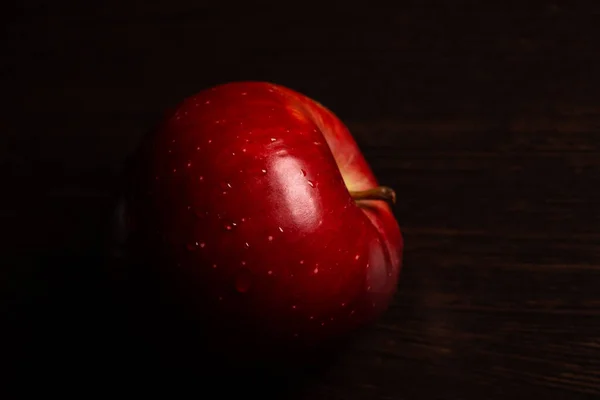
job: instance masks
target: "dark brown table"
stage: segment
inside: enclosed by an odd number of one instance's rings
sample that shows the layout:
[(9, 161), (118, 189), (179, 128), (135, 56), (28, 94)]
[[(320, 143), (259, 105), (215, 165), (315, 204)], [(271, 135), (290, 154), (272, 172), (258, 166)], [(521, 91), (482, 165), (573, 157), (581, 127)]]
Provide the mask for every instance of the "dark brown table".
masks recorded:
[[(256, 6), (206, 5), (199, 1), (111, 2), (25, 2), (6, 13), (2, 71), (4, 105), (2, 124), (2, 225), (10, 230), (3, 242), (8, 300), (6, 309), (17, 332), (43, 348), (44, 336), (77, 338), (78, 329), (64, 333), (55, 318), (74, 319), (93, 312), (77, 298), (93, 286), (111, 202), (111, 191), (121, 163), (164, 108), (205, 87), (227, 81), (245, 79), (274, 81), (303, 92), (326, 104), (348, 124), (381, 182), (396, 188), (400, 198), (395, 210), (406, 240), (405, 261), (397, 298), (383, 319), (324, 371), (276, 398), (339, 399), (487, 399), (578, 398), (600, 396), (600, 73), (600, 52), (597, 45), (599, 3), (577, 8), (550, 2), (534, 6), (473, 6), (463, 2), (422, 6), (404, 4), (386, 8), (340, 6), (332, 10), (291, 2), (287, 10)], [(248, 390), (248, 395), (266, 397), (269, 385)]]

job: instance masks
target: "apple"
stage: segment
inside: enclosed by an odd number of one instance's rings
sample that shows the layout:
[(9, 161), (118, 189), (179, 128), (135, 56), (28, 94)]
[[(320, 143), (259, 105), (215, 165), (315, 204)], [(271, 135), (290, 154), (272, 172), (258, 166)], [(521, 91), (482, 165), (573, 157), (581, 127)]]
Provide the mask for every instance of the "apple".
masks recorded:
[(234, 82), (213, 87), (188, 98), (167, 114), (151, 135), (147, 136), (133, 158), (120, 211), (119, 237), (130, 241), (137, 254), (153, 262), (165, 282), (169, 281), (194, 312), (234, 338), (251, 337), (253, 345), (297, 344), (312, 345), (340, 337), (378, 318), (387, 308), (396, 290), (403, 250), (402, 235), (391, 209), (396, 196), (393, 190), (379, 184), (346, 126), (329, 110), (317, 102), (289, 88), (265, 82)]

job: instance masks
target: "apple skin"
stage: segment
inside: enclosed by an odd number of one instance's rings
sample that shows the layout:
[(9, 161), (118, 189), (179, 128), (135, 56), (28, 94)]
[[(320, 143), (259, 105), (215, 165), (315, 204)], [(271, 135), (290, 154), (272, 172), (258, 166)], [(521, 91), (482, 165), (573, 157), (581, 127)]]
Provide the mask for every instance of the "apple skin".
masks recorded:
[(354, 201), (349, 192), (375, 188), (378, 183), (347, 128), (334, 114), (320, 104), (293, 90), (266, 82), (233, 82), (213, 87), (186, 99), (166, 115), (153, 133), (145, 138), (131, 165), (122, 206), (121, 236), (134, 237), (132, 248), (142, 257), (153, 261), (165, 280), (177, 283), (177, 290), (198, 315), (213, 318), (213, 323), (237, 337), (259, 338), (267, 347), (277, 343), (311, 345), (337, 338), (377, 318), (388, 306), (396, 290), (402, 258), (403, 242), (399, 227), (388, 204), (381, 200)]

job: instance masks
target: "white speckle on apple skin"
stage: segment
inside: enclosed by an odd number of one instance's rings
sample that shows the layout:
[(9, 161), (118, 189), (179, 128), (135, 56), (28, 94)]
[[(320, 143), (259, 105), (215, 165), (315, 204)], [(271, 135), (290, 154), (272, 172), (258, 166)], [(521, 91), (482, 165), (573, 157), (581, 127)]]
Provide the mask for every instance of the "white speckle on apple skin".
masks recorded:
[(360, 255), (357, 254), (355, 257), (355, 260), (359, 260), (360, 256)]
[(268, 236), (268, 241), (272, 241), (273, 240), (273, 236)]
[(313, 272), (315, 274), (317, 274), (319, 271), (318, 267), (314, 269)]
[(266, 273), (269, 275), (272, 275), (273, 272), (270, 270)]
[(213, 264), (212, 267), (214, 269), (218, 268), (217, 267), (217, 264)]
[(262, 169), (261, 171), (264, 175), (265, 173), (266, 175), (267, 171), (266, 169)]
[(204, 177), (203, 176), (199, 176), (199, 181), (203, 181), (204, 179)]
[(270, 141), (272, 142), (274, 142), (278, 139), (274, 138), (271, 138)]
[(278, 226), (279, 231), (283, 233), (284, 232), (283, 228), (279, 227)]

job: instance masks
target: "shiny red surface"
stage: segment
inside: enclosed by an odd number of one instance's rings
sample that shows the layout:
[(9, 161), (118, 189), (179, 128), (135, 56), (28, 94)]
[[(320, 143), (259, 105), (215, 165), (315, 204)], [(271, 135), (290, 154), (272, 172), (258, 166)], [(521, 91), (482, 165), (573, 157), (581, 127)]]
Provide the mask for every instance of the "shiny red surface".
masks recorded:
[(382, 201), (371, 201), (357, 205), (350, 197), (348, 188), (355, 190), (378, 186), (375, 178), (344, 125), (330, 112), (315, 102), (289, 89), (265, 83), (241, 82), (214, 87), (185, 100), (163, 122), (154, 135), (148, 138), (137, 157), (127, 207), (133, 228), (144, 235), (143, 248), (147, 255), (161, 254), (161, 268), (176, 270), (206, 311), (230, 320), (238, 318), (264, 334), (292, 340), (315, 342), (347, 331), (378, 316), (387, 306), (395, 290), (401, 263), (402, 240), (399, 228), (387, 204)]

